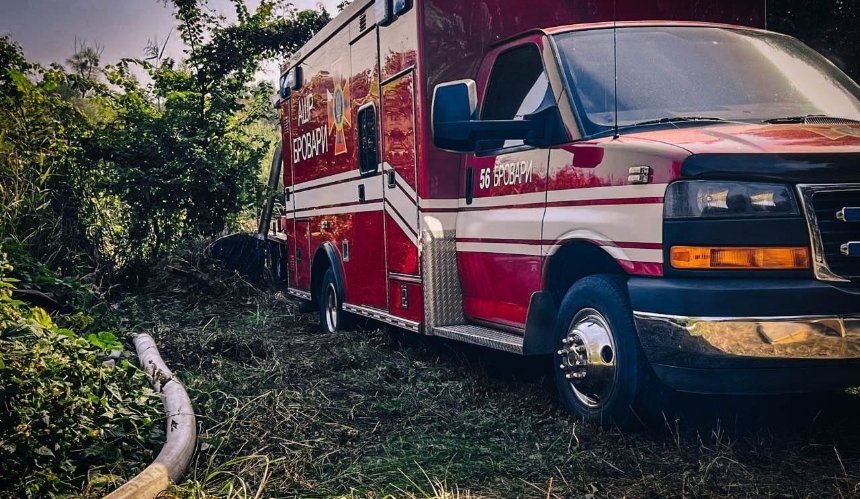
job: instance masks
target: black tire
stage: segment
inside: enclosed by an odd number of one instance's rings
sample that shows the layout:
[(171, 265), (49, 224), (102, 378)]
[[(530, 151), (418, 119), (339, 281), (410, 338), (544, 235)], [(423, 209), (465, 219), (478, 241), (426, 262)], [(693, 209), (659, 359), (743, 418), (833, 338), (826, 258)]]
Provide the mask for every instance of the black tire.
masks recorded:
[(612, 275), (596, 275), (581, 279), (569, 289), (562, 301), (556, 323), (556, 352), (553, 356), (555, 378), (561, 400), (568, 410), (588, 422), (627, 430), (639, 427), (653, 417), (663, 397), (656, 395), (659, 385), (639, 346), (624, 277)]
[(330, 267), (325, 273), (322, 280), (320, 292), (318, 300), (319, 308), (319, 323), (321, 332), (326, 333), (332, 333), (348, 329), (348, 320), (347, 313), (342, 310), (342, 297), (338, 294), (333, 271)]

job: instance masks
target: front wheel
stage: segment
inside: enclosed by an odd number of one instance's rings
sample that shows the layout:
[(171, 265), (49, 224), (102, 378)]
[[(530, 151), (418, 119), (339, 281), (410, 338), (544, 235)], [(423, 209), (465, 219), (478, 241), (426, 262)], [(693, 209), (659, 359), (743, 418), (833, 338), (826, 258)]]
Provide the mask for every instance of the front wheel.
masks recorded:
[(553, 356), (555, 377), (561, 400), (568, 410), (589, 422), (628, 429), (644, 421), (644, 416), (651, 414), (660, 397), (654, 398), (653, 391), (658, 385), (640, 349), (630, 306), (623, 279), (613, 275), (597, 275), (584, 278), (572, 286), (563, 299), (556, 324), (556, 339), (558, 351)]

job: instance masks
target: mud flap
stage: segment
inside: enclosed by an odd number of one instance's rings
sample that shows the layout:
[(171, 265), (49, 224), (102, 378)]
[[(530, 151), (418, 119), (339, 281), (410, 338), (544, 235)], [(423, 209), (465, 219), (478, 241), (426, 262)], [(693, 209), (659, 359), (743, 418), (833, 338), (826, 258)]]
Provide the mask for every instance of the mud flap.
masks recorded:
[(523, 348), (523, 355), (543, 355), (553, 353), (554, 330), (558, 307), (551, 292), (541, 291), (532, 294), (530, 301), (526, 323)]

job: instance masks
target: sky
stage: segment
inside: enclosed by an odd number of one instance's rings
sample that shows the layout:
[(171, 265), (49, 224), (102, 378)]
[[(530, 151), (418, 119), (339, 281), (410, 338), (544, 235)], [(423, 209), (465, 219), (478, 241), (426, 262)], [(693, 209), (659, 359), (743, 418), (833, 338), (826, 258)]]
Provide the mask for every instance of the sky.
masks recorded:
[[(76, 39), (85, 41), (91, 45), (97, 43), (104, 48), (101, 64), (110, 64), (126, 57), (141, 58), (148, 40), (164, 41), (170, 33), (175, 23), (170, 7), (165, 7), (162, 0), (0, 0), (0, 35), (11, 34), (12, 38), (22, 46), (28, 59), (47, 65), (52, 62), (64, 63), (73, 53)], [(291, 0), (297, 8), (314, 8), (321, 5), (334, 14), (339, 0)], [(174, 29), (165, 54), (178, 60), (182, 55), (183, 45)], [(209, 0), (208, 5), (215, 11), (234, 16), (231, 0)], [(252, 10), (259, 4), (259, 0), (245, 0)]]

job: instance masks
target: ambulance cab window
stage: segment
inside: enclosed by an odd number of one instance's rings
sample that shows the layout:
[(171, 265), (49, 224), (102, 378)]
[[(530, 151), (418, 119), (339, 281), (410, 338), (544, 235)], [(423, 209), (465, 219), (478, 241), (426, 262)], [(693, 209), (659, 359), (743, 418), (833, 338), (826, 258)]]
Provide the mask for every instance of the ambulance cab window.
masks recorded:
[(378, 168), (378, 149), (377, 120), (376, 109), (374, 105), (370, 104), (359, 110), (358, 115), (359, 168), (361, 174), (366, 175), (376, 173)]
[[(546, 98), (551, 97), (548, 79), (544, 69), (540, 52), (534, 44), (528, 44), (502, 53), (497, 59), (492, 70), (482, 112), (482, 120), (522, 120), (525, 116), (538, 110)], [(480, 144), (480, 149), (485, 150), (523, 146), (523, 140), (509, 140), (507, 141), (488, 141)]]

